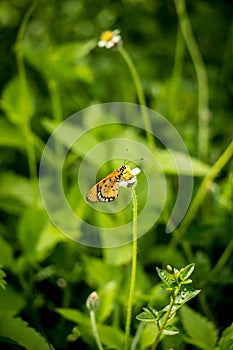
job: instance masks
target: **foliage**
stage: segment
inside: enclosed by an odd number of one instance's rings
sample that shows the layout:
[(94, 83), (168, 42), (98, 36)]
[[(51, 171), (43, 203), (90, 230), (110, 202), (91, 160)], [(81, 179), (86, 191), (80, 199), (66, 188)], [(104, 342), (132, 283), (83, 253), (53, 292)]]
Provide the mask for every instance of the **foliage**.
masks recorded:
[[(161, 349), (183, 349), (187, 348), (224, 350), (233, 349), (232, 302), (232, 220), (233, 198), (231, 149), (229, 145), (232, 137), (232, 95), (231, 10), (229, 1), (187, 1), (185, 15), (177, 16), (182, 1), (120, 1), (102, 2), (63, 0), (48, 2), (44, 0), (18, 2), (12, 0), (0, 2), (1, 49), (0, 64), (1, 95), (0, 104), (0, 169), (0, 349), (97, 349), (86, 303), (87, 296), (94, 290), (98, 292), (100, 303), (95, 312), (98, 333), (105, 348), (123, 350), (125, 313), (129, 293), (132, 251), (131, 244), (114, 248), (98, 249), (75, 243), (58, 230), (49, 219), (39, 193), (39, 164), (46, 143), (53, 130), (68, 116), (91, 105), (113, 101), (138, 102), (138, 93), (128, 68), (119, 51), (97, 48), (97, 41), (102, 30), (119, 28), (127, 51), (136, 67), (147, 105), (164, 115), (176, 128), (184, 140), (190, 154), (194, 171), (194, 196), (185, 219), (173, 234), (165, 234), (168, 215), (176, 200), (177, 172), (169, 152), (157, 144), (156, 157), (166, 177), (167, 193), (165, 208), (156, 225), (138, 240), (138, 258), (130, 337), (131, 349), (145, 350), (151, 347), (157, 333), (156, 325), (166, 316), (169, 292), (174, 298), (174, 317), (170, 318), (159, 344)], [(77, 183), (77, 169), (91, 147), (106, 140), (113, 132), (112, 127), (108, 125), (103, 129), (94, 129), (80, 139), (81, 146), (75, 144), (65, 160), (63, 178), (66, 197), (73, 210), (94, 225), (113, 226), (118, 222), (123, 225), (126, 219), (118, 215), (93, 215), (92, 209), (83, 202)], [(148, 142), (145, 133), (118, 124), (114, 129), (115, 137), (133, 139), (147, 148)], [(59, 145), (66, 145), (69, 134), (89, 129), (98, 120), (108, 118), (99, 111), (99, 115), (85, 115), (85, 125), (78, 125), (77, 130), (67, 130), (57, 141)], [(189, 48), (193, 38), (184, 34), (181, 18), (189, 19), (201, 61), (196, 62)], [(200, 100), (203, 87), (198, 80), (200, 69), (207, 74), (204, 91), (208, 90), (208, 113), (206, 120)], [(145, 200), (144, 191), (146, 180), (142, 175), (136, 188), (139, 214)], [(101, 175), (120, 165), (112, 160), (100, 169)], [(194, 285), (201, 293), (187, 289), (191, 272)], [(161, 282), (154, 277), (154, 266), (166, 289), (161, 289)], [(182, 174), (188, 177), (186, 159), (182, 164)], [(100, 159), (91, 159), (97, 170), (101, 164)], [(111, 158), (111, 154), (103, 154), (102, 164)], [(163, 268), (168, 265), (177, 267), (169, 272)], [(136, 317), (147, 304), (139, 319), (146, 321), (141, 323)], [(84, 179), (83, 188), (88, 187), (88, 179)], [(128, 212), (132, 218), (132, 209), (129, 205)], [(177, 296), (171, 293), (178, 288)], [(77, 234), (82, 234), (82, 226)]]
[(193, 281), (189, 278), (192, 273), (194, 269), (194, 264), (191, 264), (180, 270), (173, 269), (168, 265), (168, 271), (157, 268), (158, 275), (163, 282), (162, 288), (170, 292), (170, 299), (169, 304), (165, 306), (162, 310), (158, 311), (152, 307), (144, 308), (144, 312), (140, 313), (137, 317), (138, 320), (144, 322), (154, 322), (157, 326), (157, 333), (153, 344), (152, 349), (156, 349), (159, 340), (162, 335), (174, 335), (179, 333), (179, 330), (172, 324), (168, 322), (175, 317), (178, 310), (187, 302), (199, 294), (200, 290), (192, 290), (186, 286)]

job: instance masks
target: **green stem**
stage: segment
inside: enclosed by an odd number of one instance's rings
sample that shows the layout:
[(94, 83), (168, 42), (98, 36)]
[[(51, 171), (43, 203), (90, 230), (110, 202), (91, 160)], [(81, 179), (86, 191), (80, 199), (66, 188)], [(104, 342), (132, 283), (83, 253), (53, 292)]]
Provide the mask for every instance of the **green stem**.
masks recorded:
[(58, 83), (53, 79), (50, 79), (48, 85), (50, 93), (51, 99), (52, 108), (53, 112), (53, 117), (59, 124), (62, 120), (62, 111), (60, 95)]
[(190, 20), (187, 13), (186, 9), (185, 0), (174, 0), (175, 5), (181, 29), (195, 69), (197, 77), (198, 93), (198, 154), (201, 159), (206, 159), (208, 155), (209, 131), (209, 100), (208, 79), (207, 72), (201, 54), (194, 36)]
[(129, 294), (127, 308), (126, 322), (125, 333), (125, 345), (123, 349), (128, 350), (129, 346), (130, 334), (131, 319), (132, 313), (133, 300), (135, 288), (136, 276), (137, 254), (137, 202), (136, 193), (134, 189), (135, 188), (131, 188), (132, 197), (133, 205), (133, 237), (132, 258), (132, 267), (131, 278)]
[(99, 350), (104, 350), (103, 346), (102, 346), (101, 342), (97, 328), (95, 317), (95, 314), (94, 310), (90, 310), (90, 318), (91, 322), (92, 330), (97, 346)]
[(138, 346), (138, 344), (140, 340), (143, 328), (144, 328), (144, 324), (141, 322), (138, 327), (136, 332), (132, 343), (131, 346), (130, 350), (136, 350)]
[(147, 140), (151, 151), (155, 151), (155, 145), (151, 125), (146, 106), (146, 102), (145, 97), (141, 83), (137, 71), (133, 62), (131, 58), (125, 49), (121, 46), (120, 48), (119, 46), (119, 51), (126, 63), (129, 69), (133, 79), (135, 85), (139, 103), (142, 107), (142, 113), (144, 124), (146, 130)]
[[(21, 92), (22, 96), (27, 96), (28, 88), (27, 80), (22, 47), (23, 38), (29, 19), (33, 12), (36, 6), (37, 0), (35, 0), (29, 8), (24, 17), (21, 24), (17, 37), (15, 46), (16, 50), (16, 57), (18, 69), (21, 88)], [(29, 170), (31, 181), (33, 192), (33, 197), (35, 203), (37, 199), (37, 188), (35, 180), (37, 176), (37, 171), (36, 156), (34, 147), (33, 142), (33, 134), (31, 130), (30, 123), (30, 115), (26, 115), (23, 121), (23, 132), (25, 137), (26, 145), (26, 149), (28, 158), (28, 162)]]
[(180, 110), (177, 109), (177, 97), (180, 92), (180, 88), (182, 73), (184, 58), (185, 49), (185, 45), (182, 33), (180, 28), (179, 26), (177, 33), (174, 64), (171, 80), (170, 93), (168, 97), (169, 105), (169, 111), (170, 115), (172, 115), (175, 122), (178, 122), (180, 117)]
[(169, 319), (172, 308), (174, 304), (175, 297), (173, 296), (171, 296), (170, 301), (170, 303), (167, 311), (165, 315), (162, 323), (159, 329), (154, 342), (151, 348), (151, 350), (155, 350), (158, 344), (163, 331)]
[(231, 256), (233, 251), (233, 240), (231, 240), (223, 253), (216, 264), (212, 270), (210, 274), (210, 278), (213, 278), (214, 276), (218, 276), (219, 274), (222, 270), (224, 266), (228, 260)]
[(198, 210), (201, 205), (208, 190), (208, 188), (211, 183), (231, 158), (233, 154), (233, 141), (232, 141), (223, 153), (211, 168), (203, 180), (195, 197), (193, 200), (187, 213), (179, 228), (179, 230), (176, 235), (176, 239), (180, 240), (182, 236), (186, 233), (188, 227), (194, 218)]

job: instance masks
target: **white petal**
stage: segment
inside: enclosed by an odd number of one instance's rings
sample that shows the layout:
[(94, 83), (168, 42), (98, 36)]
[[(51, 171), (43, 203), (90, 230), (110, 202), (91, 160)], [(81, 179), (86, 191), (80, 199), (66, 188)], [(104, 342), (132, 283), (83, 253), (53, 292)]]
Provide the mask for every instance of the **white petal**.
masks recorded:
[(135, 168), (131, 170), (131, 171), (134, 176), (139, 174), (141, 171), (142, 170), (138, 167)]
[(101, 47), (105, 47), (106, 43), (106, 41), (102, 40), (101, 39), (98, 43), (98, 46)]

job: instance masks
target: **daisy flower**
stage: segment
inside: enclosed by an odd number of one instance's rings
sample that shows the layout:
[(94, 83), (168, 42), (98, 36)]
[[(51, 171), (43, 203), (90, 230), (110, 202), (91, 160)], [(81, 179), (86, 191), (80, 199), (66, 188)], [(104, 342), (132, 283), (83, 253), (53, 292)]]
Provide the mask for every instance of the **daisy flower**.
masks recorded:
[(129, 179), (124, 179), (120, 181), (119, 186), (126, 188), (131, 188), (136, 186), (137, 182), (136, 174), (137, 176), (141, 171), (141, 169), (137, 167), (133, 169), (132, 168), (131, 173), (132, 177)]
[(117, 30), (111, 31), (104, 31), (101, 35), (99, 43), (98, 41), (98, 46), (101, 47), (105, 47), (109, 49), (114, 47), (118, 45), (121, 41), (120, 31), (116, 29)]

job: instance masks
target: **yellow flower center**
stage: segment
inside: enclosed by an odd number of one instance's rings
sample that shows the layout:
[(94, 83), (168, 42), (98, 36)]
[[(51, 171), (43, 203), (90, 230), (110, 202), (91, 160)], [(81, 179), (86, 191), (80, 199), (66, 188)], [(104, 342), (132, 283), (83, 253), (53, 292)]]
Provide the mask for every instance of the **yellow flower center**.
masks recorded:
[(102, 33), (101, 36), (101, 40), (106, 41), (104, 42), (108, 42), (111, 41), (113, 37), (113, 33), (110, 31), (106, 31)]

